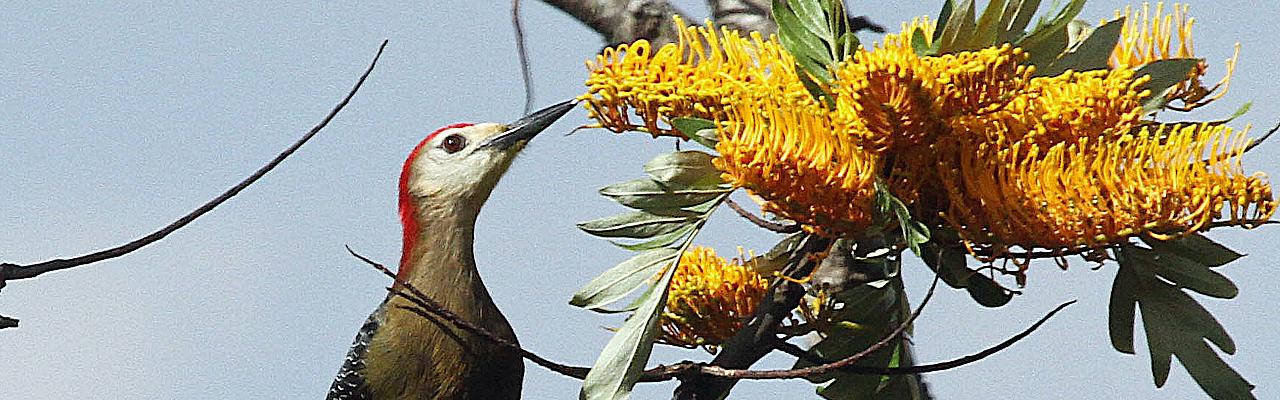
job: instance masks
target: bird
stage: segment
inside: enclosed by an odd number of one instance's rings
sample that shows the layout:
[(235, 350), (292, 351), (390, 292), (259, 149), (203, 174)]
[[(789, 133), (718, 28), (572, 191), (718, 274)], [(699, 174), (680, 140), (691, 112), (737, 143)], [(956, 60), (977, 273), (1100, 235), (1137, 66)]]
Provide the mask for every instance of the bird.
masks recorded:
[[(488, 123), (447, 125), (428, 134), (410, 153), (403, 166), (399, 182), (399, 213), (403, 231), (403, 248), (396, 281), (408, 283), (464, 319), (512, 343), (518, 343), (512, 327), (494, 303), (477, 270), (474, 254), (475, 221), (491, 192), (529, 140), (570, 111), (577, 102), (571, 99), (537, 111), (508, 124)], [(519, 399), (524, 365), (521, 356), (444, 321), (428, 319), (404, 308), (413, 305), (404, 298), (389, 294), (362, 325), (327, 395), (327, 400), (456, 399)]]

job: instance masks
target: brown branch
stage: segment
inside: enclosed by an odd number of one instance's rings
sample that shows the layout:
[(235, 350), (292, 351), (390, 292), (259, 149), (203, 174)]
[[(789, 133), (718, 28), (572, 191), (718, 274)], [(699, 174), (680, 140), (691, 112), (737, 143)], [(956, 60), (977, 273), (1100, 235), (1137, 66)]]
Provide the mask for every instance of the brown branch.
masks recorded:
[(361, 87), (374, 68), (387, 44), (385, 39), (367, 68), (349, 92), (328, 114), (323, 120), (294, 143), (248, 177), (218, 196), (166, 226), (146, 236), (116, 247), (68, 259), (56, 259), (30, 265), (0, 264), (0, 288), (5, 280), (28, 279), (44, 273), (93, 263), (123, 256), (160, 240), (190, 223), (238, 194), (276, 167), (324, 128), (349, 102)]
[(687, 16), (674, 6), (665, 0), (543, 0), (543, 2), (563, 11), (601, 35), (609, 45), (631, 42), (642, 38), (647, 39), (659, 45), (676, 41), (679, 33), (672, 21), (672, 17), (678, 15), (688, 21)]
[(731, 199), (725, 198), (725, 204), (734, 211), (741, 216), (759, 227), (778, 233), (792, 233), (799, 232), (801, 228), (799, 224), (785, 224), (769, 221), (748, 211)]
[[(804, 378), (838, 371), (862, 374), (899, 375), (933, 372), (954, 368), (980, 360), (1006, 348), (1029, 335), (1060, 310), (1075, 302), (1061, 304), (1026, 330), (999, 344), (975, 354), (947, 362), (909, 367), (882, 368), (852, 365), (862, 358), (881, 349), (903, 333), (918, 316), (934, 294), (939, 279), (936, 275), (925, 297), (913, 312), (909, 319), (880, 341), (863, 351), (835, 362), (822, 361), (819, 365), (803, 368), (784, 370), (756, 370), (724, 368), (720, 366), (689, 362), (651, 368), (643, 372), (638, 382), (658, 382), (701, 376), (729, 379), (750, 379), (755, 380)], [(388, 291), (413, 303), (415, 307), (401, 306), (405, 309), (427, 319), (440, 319), (458, 328), (481, 337), (534, 363), (556, 373), (577, 379), (584, 379), (590, 368), (561, 364), (548, 360), (494, 334), (486, 329), (469, 322), (444, 307), (408, 282), (397, 279), (396, 274), (381, 264), (355, 252), (350, 246), (346, 246), (347, 251), (353, 256), (384, 274), (396, 283)], [(798, 357), (815, 357), (792, 344), (778, 341), (775, 336), (773, 347)]]
[[(1040, 327), (1057, 313), (1076, 302), (1076, 299), (1059, 305), (1043, 316), (1032, 325), (1014, 336), (977, 353), (952, 360), (942, 362), (905, 367), (874, 367), (851, 365), (840, 368), (838, 372), (868, 375), (905, 375), (935, 372), (952, 369), (978, 361), (995, 354), (1009, 347), (1028, 336)], [(805, 359), (813, 363), (828, 363), (829, 361), (821, 358), (791, 343), (781, 341), (774, 346), (780, 350), (795, 357)]]

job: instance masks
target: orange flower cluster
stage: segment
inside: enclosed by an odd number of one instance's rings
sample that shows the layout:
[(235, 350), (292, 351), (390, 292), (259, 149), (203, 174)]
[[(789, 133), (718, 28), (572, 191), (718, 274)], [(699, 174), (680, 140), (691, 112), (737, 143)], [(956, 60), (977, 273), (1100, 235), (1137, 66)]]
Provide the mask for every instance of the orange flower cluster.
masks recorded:
[(753, 314), (756, 307), (767, 293), (769, 282), (738, 258), (727, 260), (717, 256), (713, 249), (702, 247), (695, 247), (684, 252), (669, 287), (666, 309), (662, 314), (660, 323), (664, 333), (662, 340), (671, 344), (689, 347), (704, 346), (709, 350), (731, 337), (741, 328), (744, 319)]
[[(1074, 251), (1102, 249), (1141, 234), (1163, 237), (1194, 233), (1227, 216), (1232, 224), (1250, 226), (1270, 217), (1276, 208), (1269, 183), (1262, 174), (1246, 175), (1239, 160), (1248, 143), (1243, 133), (1216, 124), (1159, 125), (1144, 119), (1143, 101), (1154, 94), (1144, 88), (1150, 78), (1137, 75), (1133, 64), (1171, 55), (1148, 49), (1167, 49), (1172, 23), (1158, 12), (1141, 25), (1131, 20), (1113, 58), (1116, 68), (1035, 78), (1022, 49), (1007, 45), (937, 56), (921, 56), (909, 45), (912, 32), (934, 30), (929, 20), (917, 20), (873, 49), (861, 50), (832, 69), (833, 81), (820, 88), (832, 98), (814, 99), (803, 86), (792, 61), (773, 38), (749, 40), (729, 31), (715, 32), (711, 27), (686, 29), (681, 41), (653, 53), (607, 51), (592, 68), (587, 105), (601, 125), (620, 130), (635, 128), (620, 115), (633, 106), (651, 134), (675, 134), (656, 122), (685, 115), (717, 121), (720, 157), (714, 161), (726, 180), (765, 199), (764, 210), (801, 223), (811, 231), (834, 236), (859, 232), (871, 226), (875, 182), (882, 182), (925, 223), (955, 229), (975, 253), (990, 258), (1008, 258), (1010, 248)], [(1188, 53), (1190, 20), (1182, 21), (1186, 9), (1175, 6), (1175, 16)]]

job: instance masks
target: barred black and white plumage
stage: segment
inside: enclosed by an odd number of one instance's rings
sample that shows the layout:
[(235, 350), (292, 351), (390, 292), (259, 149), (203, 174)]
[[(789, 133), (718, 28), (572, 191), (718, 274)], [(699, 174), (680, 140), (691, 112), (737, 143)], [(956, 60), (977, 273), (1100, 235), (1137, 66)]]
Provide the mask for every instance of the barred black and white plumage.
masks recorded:
[(374, 334), (381, 324), (381, 316), (383, 307), (379, 306), (367, 319), (357, 334), (343, 364), (329, 390), (326, 400), (372, 400), (372, 395), (365, 382), (363, 371), (365, 364), (365, 359), (368, 346)]

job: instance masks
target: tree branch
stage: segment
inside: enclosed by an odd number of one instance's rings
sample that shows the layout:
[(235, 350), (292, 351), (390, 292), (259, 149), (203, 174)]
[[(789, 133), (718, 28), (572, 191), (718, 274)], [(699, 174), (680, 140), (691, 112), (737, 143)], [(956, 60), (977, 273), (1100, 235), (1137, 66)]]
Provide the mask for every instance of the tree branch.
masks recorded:
[[(223, 193), (173, 222), (143, 237), (116, 247), (66, 259), (56, 259), (29, 265), (20, 265), (9, 263), (0, 264), (0, 288), (3, 288), (5, 281), (31, 278), (45, 273), (93, 263), (123, 256), (155, 242), (178, 230), (227, 201), (254, 183), (277, 166), (323, 129), (350, 101), (364, 83), (376, 65), (388, 41), (384, 40), (369, 65), (349, 92), (321, 121), (299, 139), (249, 176)], [(0, 329), (11, 323), (16, 325), (16, 320), (7, 319), (0, 323)]]
[(658, 45), (677, 41), (678, 33), (672, 21), (672, 17), (678, 15), (688, 20), (687, 16), (665, 0), (542, 0), (546, 3), (568, 14), (598, 33), (603, 37), (607, 45), (627, 43), (643, 38), (651, 41)]

